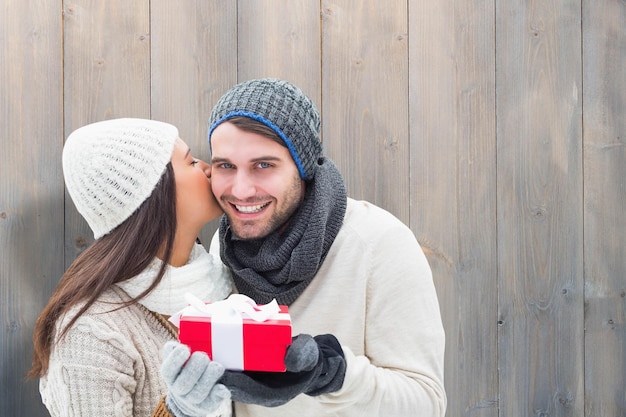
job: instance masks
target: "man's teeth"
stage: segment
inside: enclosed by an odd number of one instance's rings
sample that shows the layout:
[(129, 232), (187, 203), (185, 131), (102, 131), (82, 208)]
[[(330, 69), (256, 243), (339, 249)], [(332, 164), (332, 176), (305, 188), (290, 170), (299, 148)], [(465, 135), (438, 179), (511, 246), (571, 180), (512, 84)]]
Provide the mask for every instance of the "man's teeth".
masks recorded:
[(264, 207), (266, 207), (268, 203), (264, 204), (251, 206), (243, 206), (235, 205), (236, 209), (240, 212), (245, 213), (253, 213), (261, 211)]

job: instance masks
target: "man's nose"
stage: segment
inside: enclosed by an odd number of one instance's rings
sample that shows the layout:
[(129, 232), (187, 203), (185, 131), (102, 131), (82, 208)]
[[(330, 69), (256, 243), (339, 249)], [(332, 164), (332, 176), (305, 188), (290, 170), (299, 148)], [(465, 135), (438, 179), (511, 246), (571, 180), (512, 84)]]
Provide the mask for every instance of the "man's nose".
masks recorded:
[(236, 173), (233, 179), (232, 188), (231, 192), (237, 199), (242, 200), (252, 197), (256, 194), (256, 187), (254, 182), (250, 175), (241, 170)]

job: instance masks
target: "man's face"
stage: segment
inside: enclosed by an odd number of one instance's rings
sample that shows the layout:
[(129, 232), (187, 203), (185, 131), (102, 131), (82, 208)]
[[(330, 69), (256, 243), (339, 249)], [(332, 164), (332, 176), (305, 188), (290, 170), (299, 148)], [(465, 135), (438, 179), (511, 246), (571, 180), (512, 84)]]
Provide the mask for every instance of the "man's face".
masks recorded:
[(303, 199), (305, 186), (299, 175), (297, 168), (286, 147), (262, 135), (241, 130), (229, 122), (223, 122), (213, 132), (211, 137), (212, 157), (212, 173), (211, 182), (213, 191), (220, 205), (228, 217), (234, 234), (243, 239), (255, 239), (264, 237), (285, 225)]

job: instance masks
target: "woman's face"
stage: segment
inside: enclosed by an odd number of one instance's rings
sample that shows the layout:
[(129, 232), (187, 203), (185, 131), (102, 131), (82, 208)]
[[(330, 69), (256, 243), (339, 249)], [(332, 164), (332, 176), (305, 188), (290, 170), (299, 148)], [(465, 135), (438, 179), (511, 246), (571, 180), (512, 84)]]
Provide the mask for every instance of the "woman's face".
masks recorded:
[(178, 228), (193, 228), (199, 230), (210, 221), (220, 216), (223, 212), (216, 200), (211, 190), (211, 166), (205, 162), (195, 158), (191, 154), (190, 149), (183, 140), (178, 139), (175, 145), (171, 160), (174, 173), (176, 189), (176, 204)]

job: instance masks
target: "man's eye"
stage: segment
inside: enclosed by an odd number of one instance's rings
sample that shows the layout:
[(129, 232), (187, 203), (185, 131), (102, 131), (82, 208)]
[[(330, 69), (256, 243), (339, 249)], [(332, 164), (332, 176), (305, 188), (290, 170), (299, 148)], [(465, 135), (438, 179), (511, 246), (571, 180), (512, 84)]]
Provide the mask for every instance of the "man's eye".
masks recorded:
[(268, 168), (272, 166), (270, 163), (264, 162), (260, 162), (258, 165), (259, 168)]
[(225, 169), (229, 169), (233, 168), (233, 165), (229, 163), (222, 163), (217, 165), (220, 168)]

